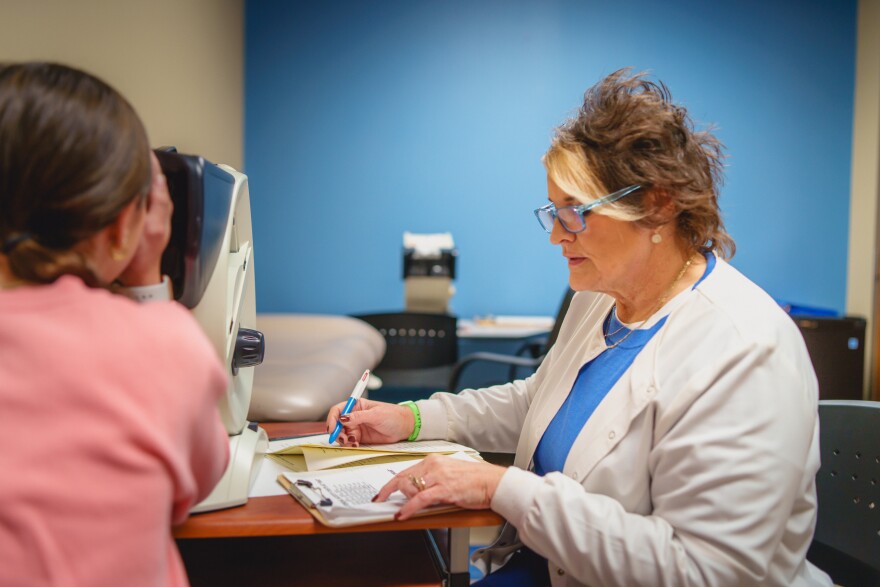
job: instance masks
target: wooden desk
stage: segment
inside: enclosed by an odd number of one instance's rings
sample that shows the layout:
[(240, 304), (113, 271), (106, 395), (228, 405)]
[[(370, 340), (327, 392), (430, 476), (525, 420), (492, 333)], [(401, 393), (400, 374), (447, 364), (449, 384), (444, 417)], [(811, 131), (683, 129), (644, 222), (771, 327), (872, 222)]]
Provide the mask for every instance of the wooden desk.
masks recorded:
[[(408, 520), (371, 524), (349, 528), (331, 528), (321, 525), (290, 495), (251, 498), (244, 506), (194, 515), (174, 530), (193, 585), (257, 585), (267, 587), (277, 584), (303, 584), (326, 585), (332, 583), (366, 585), (422, 585), (433, 584), (420, 561), (429, 550), (441, 565), (440, 571), (449, 585), (468, 585), (468, 552), (470, 527), (499, 525), (504, 519), (489, 510), (447, 512)], [(291, 435), (323, 432), (323, 423), (277, 423), (262, 425), (271, 438)], [(338, 553), (345, 553), (346, 565), (342, 568), (334, 558)], [(247, 572), (247, 579), (242, 584), (240, 572)], [(219, 541), (191, 540), (222, 537)]]

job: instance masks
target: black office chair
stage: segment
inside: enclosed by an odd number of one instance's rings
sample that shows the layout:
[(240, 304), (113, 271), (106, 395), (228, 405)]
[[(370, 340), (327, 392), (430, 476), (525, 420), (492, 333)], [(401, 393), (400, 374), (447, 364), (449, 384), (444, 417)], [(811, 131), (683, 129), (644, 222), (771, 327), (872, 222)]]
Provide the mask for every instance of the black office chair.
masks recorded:
[(386, 352), (382, 360), (375, 368), (375, 373), (383, 382), (383, 387), (377, 392), (371, 393), (370, 397), (391, 401), (410, 399), (419, 399), (444, 388), (451, 369), (458, 359), (457, 317), (445, 314), (406, 312), (364, 314), (352, 316), (374, 326), (386, 340)]
[(880, 402), (852, 400), (828, 400), (819, 402), (821, 468), (817, 474), (818, 518), (814, 539), (808, 554), (808, 559), (831, 576), (835, 583), (849, 587), (880, 585)]
[(537, 368), (558, 337), (560, 328), (575, 292), (568, 287), (564, 295), (556, 316), (553, 328), (547, 337), (526, 343), (512, 355), (487, 352), (478, 352), (470, 354), (460, 360), (452, 369), (446, 389), (451, 392), (458, 391), (462, 374), (467, 367), (477, 362), (486, 362), (510, 366), (507, 381), (512, 381), (516, 379), (518, 370), (524, 368), (532, 372)]

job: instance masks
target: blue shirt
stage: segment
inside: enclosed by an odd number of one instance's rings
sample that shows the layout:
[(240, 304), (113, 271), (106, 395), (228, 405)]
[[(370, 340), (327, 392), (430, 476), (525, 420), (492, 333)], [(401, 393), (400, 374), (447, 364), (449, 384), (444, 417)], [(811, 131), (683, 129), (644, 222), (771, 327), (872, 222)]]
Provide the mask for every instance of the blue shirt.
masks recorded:
[(605, 341), (608, 346), (619, 344), (607, 349), (581, 368), (570, 393), (549, 425), (536, 449), (534, 456), (534, 470), (539, 476), (554, 471), (561, 471), (574, 441), (601, 401), (622, 375), (630, 366), (640, 351), (662, 327), (666, 320), (665, 316), (649, 329), (631, 331), (618, 320), (615, 307), (604, 323)]

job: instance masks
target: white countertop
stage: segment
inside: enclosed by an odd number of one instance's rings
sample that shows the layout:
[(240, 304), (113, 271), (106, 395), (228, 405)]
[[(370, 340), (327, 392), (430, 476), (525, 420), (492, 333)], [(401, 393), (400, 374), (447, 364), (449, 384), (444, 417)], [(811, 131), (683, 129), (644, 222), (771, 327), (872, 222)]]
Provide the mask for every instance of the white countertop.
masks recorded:
[(459, 319), (457, 333), (460, 338), (508, 338), (513, 339), (522, 338), (549, 333), (553, 328), (555, 320), (552, 316), (478, 316), (473, 319)]

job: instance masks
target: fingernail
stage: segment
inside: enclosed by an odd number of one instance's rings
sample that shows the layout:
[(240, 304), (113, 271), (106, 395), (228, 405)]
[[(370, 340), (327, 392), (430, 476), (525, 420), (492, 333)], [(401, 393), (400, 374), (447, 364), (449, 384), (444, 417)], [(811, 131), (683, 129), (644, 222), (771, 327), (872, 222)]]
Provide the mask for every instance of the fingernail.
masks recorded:
[(354, 443), (356, 442), (356, 438), (354, 435), (350, 435), (347, 437), (347, 441), (350, 443)]
[(359, 443), (357, 442), (353, 442), (352, 446), (355, 448), (357, 448), (359, 445)]
[(371, 501), (374, 502), (376, 501), (379, 496), (378, 492), (377, 494), (372, 497)]
[(339, 420), (344, 423), (348, 423), (349, 422), (351, 418), (347, 415), (344, 415), (339, 417)]
[(395, 513), (394, 518), (396, 520), (400, 520), (401, 515), (400, 512), (396, 512), (398, 513)]

